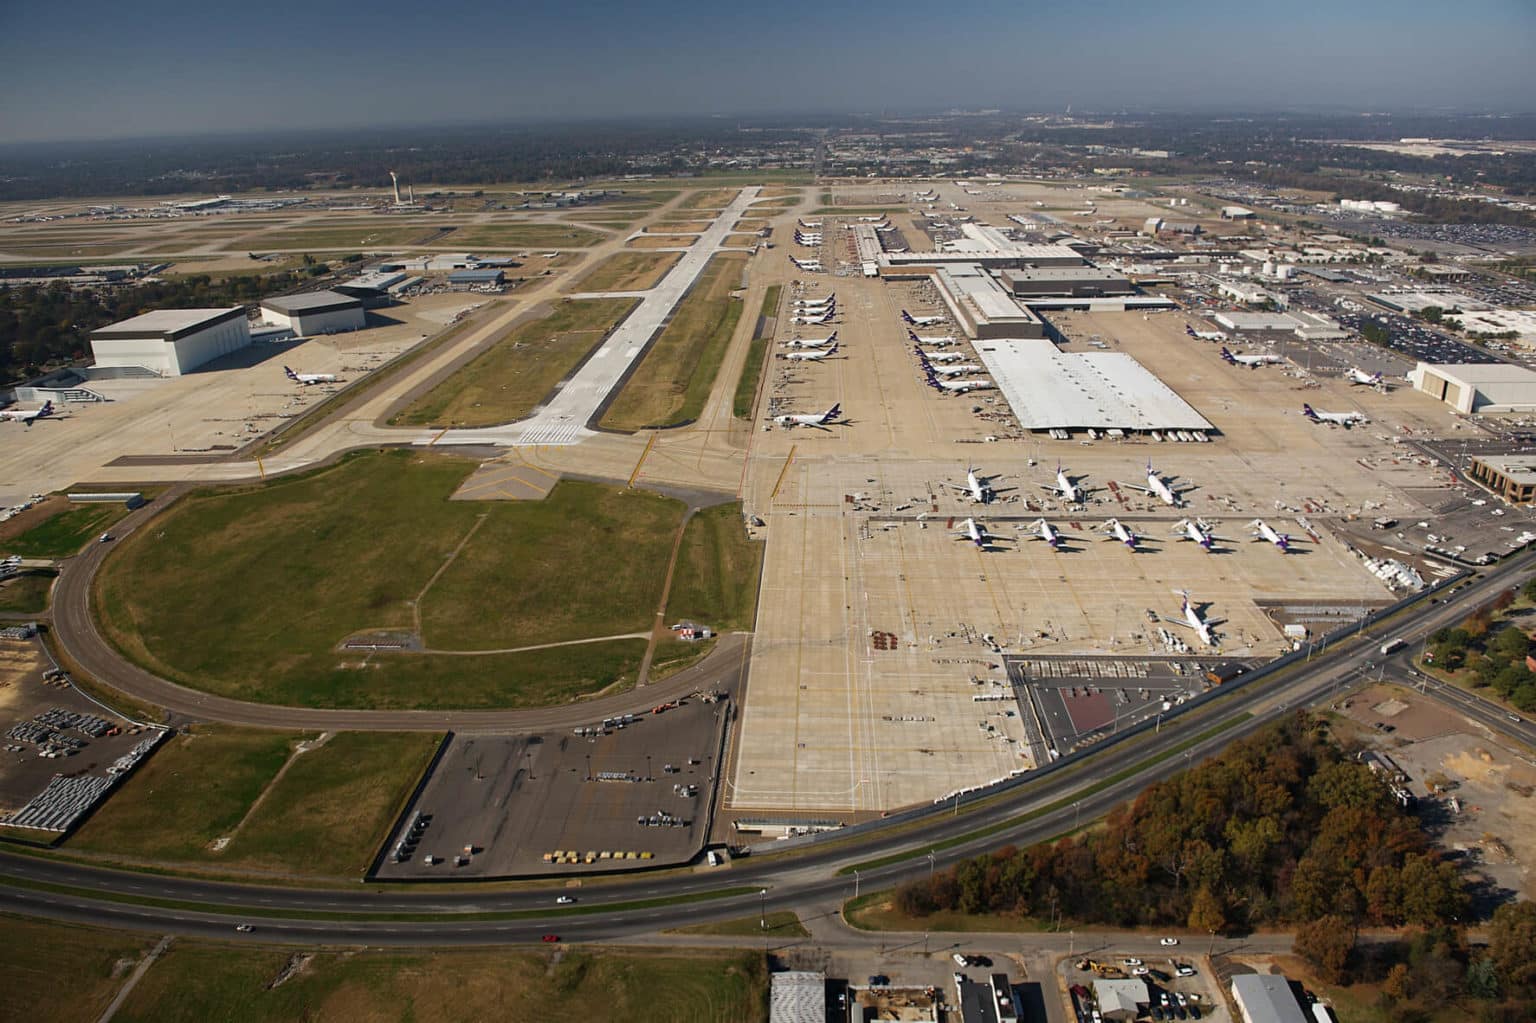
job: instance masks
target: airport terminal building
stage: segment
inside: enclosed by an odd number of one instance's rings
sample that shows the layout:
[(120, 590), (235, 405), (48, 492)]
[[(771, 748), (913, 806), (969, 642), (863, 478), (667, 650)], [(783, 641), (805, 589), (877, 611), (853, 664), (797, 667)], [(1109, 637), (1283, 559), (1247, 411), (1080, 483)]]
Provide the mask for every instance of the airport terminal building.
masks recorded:
[(332, 291), (320, 291), (311, 293), (269, 298), (260, 302), (262, 317), (267, 323), (292, 329), (295, 335), (302, 337), (362, 329), (367, 323), (361, 298)]
[(141, 367), (162, 376), (180, 376), (205, 363), (250, 345), (251, 331), (244, 307), (237, 306), (223, 309), (172, 309), (156, 310), (92, 331), (90, 338), (96, 367)]

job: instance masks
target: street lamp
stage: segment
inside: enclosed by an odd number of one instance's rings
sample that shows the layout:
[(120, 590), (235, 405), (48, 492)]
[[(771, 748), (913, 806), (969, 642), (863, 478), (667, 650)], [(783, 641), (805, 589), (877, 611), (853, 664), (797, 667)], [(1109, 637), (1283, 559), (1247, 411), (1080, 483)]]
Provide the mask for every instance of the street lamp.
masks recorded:
[(766, 900), (767, 888), (760, 889), (760, 928), (766, 933)]
[(930, 883), (932, 882), (935, 868), (935, 854), (934, 850), (930, 850), (928, 857), (930, 868)]
[(859, 871), (855, 868), (853, 872), (855, 879), (855, 890), (854, 897), (856, 900), (859, 896)]

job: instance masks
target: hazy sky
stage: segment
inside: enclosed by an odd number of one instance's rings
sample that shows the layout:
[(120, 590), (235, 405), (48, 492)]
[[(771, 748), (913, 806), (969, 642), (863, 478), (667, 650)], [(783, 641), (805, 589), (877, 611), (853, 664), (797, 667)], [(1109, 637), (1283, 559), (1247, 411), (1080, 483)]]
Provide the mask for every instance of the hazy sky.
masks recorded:
[(1324, 105), (1373, 110), (1437, 107), (1529, 111), (1536, 106), (1536, 0), (1134, 0), (1023, 0), (816, 2), (571, 2), (566, 4), (446, 0), (323, 2), (32, 2), (0, 0), (0, 142), (476, 120), (673, 114), (909, 110), (952, 106), (1020, 108), (1294, 108)]

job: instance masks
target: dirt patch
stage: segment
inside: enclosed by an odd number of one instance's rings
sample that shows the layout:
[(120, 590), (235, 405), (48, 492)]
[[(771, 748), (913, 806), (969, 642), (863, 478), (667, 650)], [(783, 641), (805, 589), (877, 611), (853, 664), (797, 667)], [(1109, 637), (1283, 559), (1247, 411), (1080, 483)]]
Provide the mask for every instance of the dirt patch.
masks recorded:
[(16, 537), (67, 509), (70, 503), (64, 495), (52, 495), (33, 505), (26, 510), (0, 523), (0, 543)]

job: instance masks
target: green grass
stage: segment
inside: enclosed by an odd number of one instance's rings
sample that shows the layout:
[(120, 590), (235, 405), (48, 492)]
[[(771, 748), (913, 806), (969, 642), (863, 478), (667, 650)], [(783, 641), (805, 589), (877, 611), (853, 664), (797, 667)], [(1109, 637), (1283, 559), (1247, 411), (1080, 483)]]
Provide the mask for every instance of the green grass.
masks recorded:
[(689, 520), (680, 546), (667, 608), (668, 623), (688, 619), (712, 626), (716, 631), (751, 630), (754, 625), (764, 543), (747, 539), (740, 501), (702, 509)]
[[(382, 225), (365, 223), (319, 227), (296, 228), (261, 234), (248, 234), (226, 242), (220, 247), (226, 250), (243, 250), (257, 252), (292, 249), (297, 250), (348, 249), (357, 247), (406, 246), (434, 236), (440, 228), (448, 225), (433, 225), (418, 223), (402, 226), (392, 221)], [(447, 238), (452, 239), (458, 232), (452, 232)], [(451, 240), (444, 244), (457, 244)]]
[(760, 312), (760, 321), (749, 348), (733, 398), (733, 415), (737, 418), (750, 418), (766, 357), (766, 349), (771, 339), (764, 333), (762, 321), (776, 316), (782, 285), (774, 285), (767, 288)]
[(445, 427), (479, 427), (511, 422), (529, 415), (577, 366), (637, 304), (634, 299), (598, 299), (561, 302), (550, 315), (515, 327), (454, 373), (390, 420), (392, 424)]
[(444, 244), (462, 245), (472, 249), (476, 247), (506, 248), (511, 247), (569, 248), (591, 246), (603, 240), (603, 234), (577, 226), (555, 223), (521, 223), (517, 224), (482, 224), (462, 226), (444, 237)]
[[(476, 463), (464, 459), (405, 450), (354, 454), (332, 467), (255, 486), (196, 492), (123, 542), (98, 575), (93, 605), (106, 636), (134, 661), (183, 685), (241, 699), (320, 707), (420, 708), (522, 706), (567, 701), (633, 677), (645, 642), (628, 640), (517, 654), (488, 654), (471, 658), (416, 653), (376, 654), (336, 649), (343, 638), (365, 629), (413, 629), (416, 598), (483, 514), (485, 536), (503, 538), (501, 547), (475, 543), (467, 559), (450, 567), (422, 602), (428, 638), (457, 650), (480, 642), (495, 650), (565, 639), (576, 622), (598, 636), (630, 631), (637, 614), (610, 591), (590, 582), (610, 575), (614, 551), (659, 550), (667, 541), (648, 536), (663, 505), (680, 521), (681, 504), (597, 484), (561, 482), (543, 502), (478, 503), (447, 500)], [(658, 601), (665, 555), (658, 561), (633, 560), (634, 577), (655, 573), (640, 610), (649, 613)], [(555, 542), (567, 556), (554, 567), (538, 547)], [(556, 607), (535, 608), (527, 595), (545, 599), (560, 584)], [(485, 622), (473, 621), (469, 609), (496, 609)], [(644, 524), (631, 529), (617, 508)], [(453, 634), (462, 625), (472, 636)]]
[[(684, 510), (683, 503), (648, 492), (577, 481), (563, 481), (542, 501), (493, 506), (502, 512), (489, 517), (421, 602), (424, 638), (435, 649), (474, 650), (555, 642), (647, 630), (653, 622), (674, 537)], [(517, 551), (515, 563), (507, 560), (508, 551)]]
[(319, 952), (280, 986), (272, 983), (290, 961), (291, 951), (204, 943), (178, 943), (145, 976), (115, 1017), (116, 1023), (204, 1023), (213, 1019), (230, 1023), (288, 1023), (295, 1020), (497, 1021), (540, 1023), (550, 1020), (612, 1019), (635, 1023), (748, 1023), (766, 1019), (767, 970), (760, 954), (731, 951), (691, 951), (687, 954), (593, 951), (564, 947), (534, 951), (495, 950)]
[(210, 857), (219, 863), (329, 877), (361, 878), (442, 738), (431, 733), (338, 733), (321, 746), (299, 756), (223, 851)]
[(209, 855), (207, 847), (214, 839), (229, 834), (286, 761), (298, 736), (262, 730), (245, 730), (219, 726), (198, 726), (190, 734), (174, 737), (158, 750), (112, 798), (106, 801), (70, 839), (66, 848), (136, 858), (166, 860), (201, 860)]
[(52, 569), (42, 570), (25, 570), (23, 574), (0, 584), (0, 611), (31, 614), (44, 612), (48, 607), (51, 586), (58, 573)]
[[(809, 937), (810, 933), (803, 925), (795, 911), (777, 911), (766, 916), (751, 916), (731, 920), (693, 925), (670, 930), (667, 934), (698, 935), (750, 936), (765, 934), (771, 937)], [(765, 918), (767, 925), (766, 932), (761, 926)]]
[(29, 558), (62, 558), (75, 554), (86, 542), (95, 540), (100, 533), (128, 514), (126, 506), (120, 503), (90, 503), (71, 506), (11, 540), (0, 542), (0, 551)]
[(630, 251), (615, 254), (604, 260), (577, 282), (575, 287), (582, 291), (629, 291), (650, 289), (681, 259), (681, 253), (656, 253), (641, 251)]
[(601, 424), (608, 429), (625, 431), (680, 425), (696, 420), (702, 411), (742, 311), (743, 302), (730, 294), (739, 288), (745, 256), (725, 255), (713, 257), (686, 298), (679, 304), (671, 319), (603, 415)]
[(974, 933), (979, 932), (1020, 933), (1039, 933), (1049, 929), (1050, 924), (1032, 917), (997, 914), (966, 914), (956, 911), (937, 912), (923, 917), (908, 916), (896, 910), (893, 904), (894, 891), (890, 889), (862, 895), (844, 904), (844, 917), (851, 926), (865, 931), (917, 931)]
[[(0, 929), (5, 935), (4, 983), (0, 985), (0, 1019), (38, 1023), (72, 1023), (97, 1019), (124, 980), (128, 961), (137, 961), (155, 942), (155, 936), (11, 916), (0, 916)], [(121, 961), (123, 976), (116, 976)]]
[[(273, 781), (300, 737), (269, 732), (202, 729), (190, 737), (178, 737), (155, 755), (69, 842), (68, 848), (139, 860), (164, 861), (335, 878), (358, 878), (363, 874), (441, 738), (425, 733), (342, 733), (297, 757), (279, 780)], [(209, 847), (219, 838), (231, 839), (220, 852)]]

